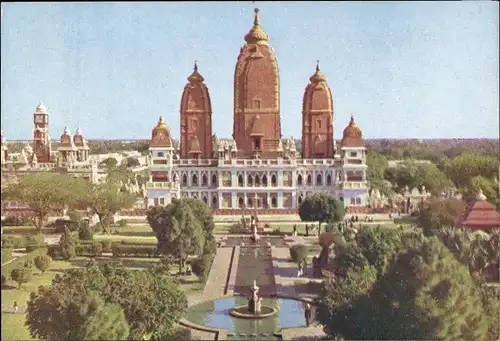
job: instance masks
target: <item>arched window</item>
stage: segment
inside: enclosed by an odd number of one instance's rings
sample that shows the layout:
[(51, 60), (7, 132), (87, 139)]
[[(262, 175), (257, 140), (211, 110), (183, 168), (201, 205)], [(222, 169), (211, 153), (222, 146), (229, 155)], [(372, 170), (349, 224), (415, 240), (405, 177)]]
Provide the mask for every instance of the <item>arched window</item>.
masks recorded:
[(263, 175), (262, 180), (262, 185), (265, 187), (267, 187), (268, 183), (268, 180), (266, 175)]
[(255, 186), (258, 187), (260, 186), (260, 179), (258, 175), (256, 176), (255, 177)]
[(253, 179), (251, 175), (248, 175), (247, 180), (247, 186), (252, 187), (253, 185)]
[(244, 206), (244, 199), (243, 197), (239, 197), (238, 200), (238, 206), (241, 210)]
[(328, 186), (332, 184), (332, 178), (330, 174), (328, 174), (327, 177), (326, 181), (327, 179), (327, 184)]
[(206, 206), (207, 204), (208, 206), (208, 199), (205, 195), (203, 198), (203, 201)]
[(301, 174), (299, 174), (297, 180), (297, 184), (298, 186), (302, 186), (303, 182), (303, 179)]
[[(208, 186), (208, 178), (206, 174), (203, 174), (202, 179), (202, 186)], [(207, 201), (208, 203), (208, 198)]]
[(244, 179), (242, 175), (238, 175), (238, 186), (240, 187), (244, 187)]
[(274, 208), (278, 207), (277, 206), (277, 198), (273, 196), (271, 199), (271, 206)]
[(187, 175), (185, 174), (183, 174), (182, 180), (182, 184), (183, 186), (187, 186), (188, 180)]
[(247, 197), (247, 207), (253, 207), (253, 200), (254, 202), (253, 198), (249, 197)]
[(301, 194), (298, 198), (298, 204), (301, 205), (303, 201), (303, 197)]
[(272, 187), (276, 187), (277, 185), (277, 180), (275, 175), (273, 175), (275, 174), (271, 175), (271, 185)]
[(198, 178), (196, 174), (193, 174), (192, 177), (192, 184), (193, 186), (197, 186), (198, 184)]
[(307, 176), (307, 185), (311, 185), (312, 183), (312, 178), (310, 174), (308, 175)]
[(214, 208), (217, 207), (217, 196), (213, 196), (212, 199), (212, 205)]
[(214, 174), (212, 176), (212, 186), (217, 186), (217, 176), (218, 175)]
[(316, 181), (316, 185), (318, 186), (322, 186), (322, 176), (321, 174), (317, 174)]

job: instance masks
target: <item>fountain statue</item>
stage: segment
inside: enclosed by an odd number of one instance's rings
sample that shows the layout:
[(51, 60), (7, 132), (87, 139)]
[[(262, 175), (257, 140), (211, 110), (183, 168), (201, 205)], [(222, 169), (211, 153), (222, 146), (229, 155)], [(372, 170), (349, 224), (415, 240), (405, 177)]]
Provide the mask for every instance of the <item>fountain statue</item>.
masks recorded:
[(250, 313), (257, 314), (259, 314), (261, 310), (261, 299), (258, 294), (260, 289), (257, 285), (255, 279), (253, 283), (253, 284), (250, 288), (252, 294), (251, 295), (249, 299), (248, 305), (248, 309)]
[(260, 319), (269, 317), (274, 315), (277, 313), (277, 309), (267, 306), (266, 305), (262, 306), (262, 301), (259, 295), (259, 291), (260, 287), (257, 284), (255, 279), (250, 287), (251, 294), (248, 300), (248, 304), (235, 307), (229, 310), (229, 314), (234, 317), (240, 318), (251, 319)]
[(251, 238), (253, 242), (257, 242), (259, 239), (260, 238), (258, 234), (257, 224), (257, 220), (256, 216), (252, 216), (251, 219), (252, 236)]

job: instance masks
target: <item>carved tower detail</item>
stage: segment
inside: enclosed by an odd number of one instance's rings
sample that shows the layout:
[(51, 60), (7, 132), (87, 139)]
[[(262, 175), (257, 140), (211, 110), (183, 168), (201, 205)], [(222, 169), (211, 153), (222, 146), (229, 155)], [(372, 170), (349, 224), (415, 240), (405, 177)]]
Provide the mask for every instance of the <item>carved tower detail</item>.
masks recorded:
[(234, 104), (233, 137), (242, 157), (246, 157), (255, 155), (270, 156), (276, 154), (281, 137), (280, 112), (279, 74), (277, 61), (273, 51), (268, 42), (268, 36), (260, 26), (258, 14), (259, 10), (255, 9), (254, 25), (245, 37), (246, 44), (241, 48), (235, 69), (234, 92)]
[(302, 123), (302, 154), (303, 158), (334, 158), (333, 124), (333, 103), (331, 91), (327, 84), (325, 75), (320, 71), (319, 62), (318, 62), (315, 73), (310, 78), (310, 82), (305, 89), (303, 100)]
[(36, 108), (33, 114), (34, 123), (33, 140), (33, 154), (36, 158), (39, 163), (46, 163), (51, 162), (51, 146), (49, 132), (49, 123), (47, 109), (41, 102)]
[(204, 83), (204, 78), (198, 71), (198, 67), (195, 60), (193, 73), (188, 77), (188, 82), (184, 88), (181, 99), (180, 112), (180, 157), (184, 159), (195, 159), (200, 158), (205, 159), (209, 159), (213, 157), (212, 133), (212, 113), (211, 102), (208, 88)]

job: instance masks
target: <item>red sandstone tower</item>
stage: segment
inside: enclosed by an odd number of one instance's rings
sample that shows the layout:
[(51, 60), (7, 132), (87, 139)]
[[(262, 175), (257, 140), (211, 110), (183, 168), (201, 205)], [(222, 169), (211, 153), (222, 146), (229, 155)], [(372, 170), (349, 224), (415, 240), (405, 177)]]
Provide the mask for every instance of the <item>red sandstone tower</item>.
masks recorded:
[(276, 58), (268, 42), (268, 36), (260, 26), (258, 14), (259, 10), (255, 9), (254, 26), (245, 36), (246, 44), (241, 48), (235, 70), (234, 91), (234, 103), (233, 136), (241, 157), (249, 157), (257, 155), (265, 156), (273, 156), (278, 148), (281, 137), (280, 112), (279, 72)]
[(320, 70), (318, 60), (316, 71), (310, 78), (310, 82), (305, 89), (303, 98), (302, 125), (302, 158), (334, 158), (333, 133), (333, 103), (331, 91), (327, 84), (325, 75)]
[(209, 92), (207, 87), (204, 83), (204, 78), (198, 71), (196, 60), (193, 73), (188, 78), (188, 82), (184, 88), (181, 99), (180, 112), (180, 157), (184, 159), (195, 159), (200, 158), (205, 159), (209, 159), (213, 157), (212, 133), (212, 113), (211, 102)]
[(34, 123), (33, 140), (33, 153), (36, 157), (38, 163), (47, 163), (51, 162), (51, 146), (49, 134), (49, 125), (48, 114), (46, 109), (44, 105), (40, 103), (33, 114)]

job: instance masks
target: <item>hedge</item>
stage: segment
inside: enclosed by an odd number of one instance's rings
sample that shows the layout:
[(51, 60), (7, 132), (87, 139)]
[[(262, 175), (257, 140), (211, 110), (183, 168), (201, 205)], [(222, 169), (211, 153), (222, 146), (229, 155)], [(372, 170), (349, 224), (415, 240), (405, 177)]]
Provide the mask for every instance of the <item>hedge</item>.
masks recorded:
[(35, 258), (39, 255), (46, 254), (47, 254), (47, 248), (41, 248), (30, 252), (23, 256), (18, 258), (11, 262), (2, 266), (1, 267), (2, 278), (3, 276), (8, 281), (11, 277), (11, 273), (13, 269), (24, 266), (26, 262), (30, 262), (33, 263)]
[(156, 245), (141, 245), (119, 244), (112, 244), (112, 250), (113, 256), (118, 257), (157, 257), (159, 254)]
[(2, 247), (1, 250), (1, 262), (4, 263), (8, 261), (12, 258), (12, 248), (8, 247)]
[(11, 247), (14, 249), (25, 248), (26, 246), (26, 236), (12, 235), (2, 235), (2, 246), (5, 247)]

